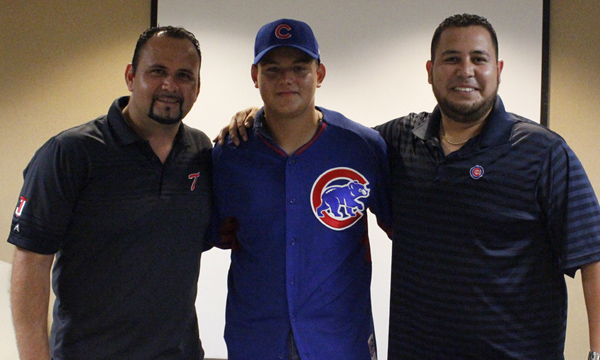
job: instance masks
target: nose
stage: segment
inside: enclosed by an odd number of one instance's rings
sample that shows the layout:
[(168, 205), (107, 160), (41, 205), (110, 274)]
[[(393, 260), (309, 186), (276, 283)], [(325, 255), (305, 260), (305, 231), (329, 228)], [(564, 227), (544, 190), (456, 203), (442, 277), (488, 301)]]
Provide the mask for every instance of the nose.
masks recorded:
[(168, 75), (163, 78), (162, 86), (161, 84), (161, 89), (167, 91), (172, 92), (176, 91), (177, 87), (177, 84), (175, 79), (172, 75)]
[(468, 77), (472, 77), (474, 74), (474, 64), (469, 60), (471, 59), (466, 59), (460, 62), (458, 67), (457, 72), (459, 76)]
[(280, 79), (282, 83), (289, 84), (293, 83), (295, 80), (295, 75), (293, 70), (291, 69), (284, 69), (286, 70), (282, 70), (281, 75), (281, 79)]

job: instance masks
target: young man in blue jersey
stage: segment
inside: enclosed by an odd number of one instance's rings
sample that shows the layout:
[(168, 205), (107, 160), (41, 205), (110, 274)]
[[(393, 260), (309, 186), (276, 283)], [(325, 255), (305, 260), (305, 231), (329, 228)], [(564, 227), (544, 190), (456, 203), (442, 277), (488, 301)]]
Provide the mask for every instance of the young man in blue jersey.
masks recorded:
[(229, 360), (284, 359), (323, 359), (376, 360), (376, 348), (370, 298), (371, 264), (367, 225), (367, 208), (377, 215), (380, 225), (389, 230), (391, 219), (387, 196), (389, 172), (385, 143), (377, 132), (349, 120), (339, 113), (315, 106), (315, 94), (325, 78), (326, 70), (320, 59), (318, 44), (310, 27), (305, 23), (290, 19), (281, 19), (261, 27), (256, 37), (254, 62), (251, 69), (251, 77), (264, 102), (246, 142), (237, 148), (229, 139), (213, 150), (215, 210), (215, 226), (219, 232), (214, 245), (232, 249), (229, 276), (225, 335)]
[[(195, 303), (203, 237), (211, 216), (211, 141), (205, 134), (181, 123), (196, 101), (200, 88), (201, 51), (194, 35), (182, 28), (158, 27), (146, 30), (138, 39), (132, 62), (125, 68), (125, 80), (131, 94), (115, 100), (105, 116), (63, 132), (52, 138), (37, 151), (24, 173), (24, 183), (13, 219), (8, 241), (16, 246), (11, 278), (11, 305), (20, 360), (115, 359), (146, 360), (150, 359), (201, 360), (204, 355), (199, 337)], [(50, 340), (48, 336), (48, 313), (50, 284), (56, 296)]]
[[(538, 124), (506, 111), (497, 93), (504, 64), (499, 58), (496, 34), (490, 23), (480, 16), (464, 14), (448, 17), (435, 31), (431, 46), (431, 58), (427, 63), (428, 80), (439, 104), (431, 113), (410, 114), (377, 127), (388, 144), (393, 180), (394, 232), (389, 341), (389, 359), (563, 359), (567, 308), (565, 275), (573, 276), (580, 268), (589, 321), (590, 359), (600, 359), (600, 212), (597, 199), (579, 160), (561, 137)], [(231, 128), (239, 128), (245, 115), (243, 111)]]

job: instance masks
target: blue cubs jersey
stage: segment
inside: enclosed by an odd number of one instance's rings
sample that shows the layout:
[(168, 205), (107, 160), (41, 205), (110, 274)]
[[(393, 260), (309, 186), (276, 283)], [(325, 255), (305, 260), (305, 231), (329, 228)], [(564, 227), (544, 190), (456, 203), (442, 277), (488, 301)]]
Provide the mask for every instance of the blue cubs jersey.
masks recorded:
[(391, 218), (388, 196), (389, 169), (385, 143), (377, 132), (353, 122), (336, 112), (320, 109), (324, 116), (313, 139), (289, 156), (271, 139), (264, 126), (263, 110), (259, 112), (254, 128), (249, 135), (249, 140), (237, 147), (230, 142), (213, 150), (215, 205), (215, 245), (232, 249), (228, 283), (225, 337), (229, 359), (278, 359), (286, 354), (288, 336), (292, 333), (301, 356), (313, 359), (374, 359), (375, 343), (370, 297), (371, 265), (366, 209), (373, 211), (383, 229), (391, 229)]

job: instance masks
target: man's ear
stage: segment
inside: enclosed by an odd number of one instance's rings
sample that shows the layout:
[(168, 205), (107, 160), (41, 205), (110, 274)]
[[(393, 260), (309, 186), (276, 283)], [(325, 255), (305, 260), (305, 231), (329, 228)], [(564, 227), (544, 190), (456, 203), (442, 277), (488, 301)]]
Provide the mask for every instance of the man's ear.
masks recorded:
[(498, 60), (497, 63), (498, 84), (500, 84), (501, 80), (501, 73), (503, 68), (504, 62), (503, 60)]
[(252, 64), (251, 69), (251, 77), (254, 84), (255, 88), (258, 88), (258, 83), (257, 79), (258, 75), (258, 65)]
[(321, 87), (321, 85), (326, 75), (326, 70), (325, 66), (321, 63), (318, 65), (317, 72), (317, 88)]
[(426, 64), (426, 68), (428, 75), (428, 83), (431, 84), (432, 84), (433, 80), (433, 75), (432, 77), (433, 69), (433, 62), (430, 60), (428, 60)]
[(132, 64), (128, 64), (125, 71), (125, 80), (129, 91), (132, 92), (133, 90), (133, 82), (135, 74), (134, 73), (133, 69)]

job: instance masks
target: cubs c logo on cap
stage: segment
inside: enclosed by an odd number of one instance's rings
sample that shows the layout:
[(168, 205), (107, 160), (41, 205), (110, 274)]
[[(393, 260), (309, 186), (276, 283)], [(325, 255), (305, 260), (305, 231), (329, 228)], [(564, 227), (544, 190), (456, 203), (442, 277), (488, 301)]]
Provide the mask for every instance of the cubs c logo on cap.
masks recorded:
[(260, 28), (255, 39), (254, 54), (254, 59), (253, 64), (257, 65), (265, 54), (278, 47), (287, 46), (296, 48), (306, 53), (313, 58), (319, 60), (320, 58), (318, 44), (313, 32), (309, 25), (301, 21), (290, 19), (280, 19), (267, 24)]
[(370, 194), (369, 183), (363, 175), (351, 168), (340, 167), (331, 169), (320, 175), (313, 185), (311, 192), (311, 205), (316, 218), (324, 225), (334, 230), (339, 231), (346, 229), (352, 226), (364, 215), (366, 208), (363, 202)]
[(292, 36), (290, 33), (291, 28), (289, 25), (285, 24), (280, 24), (275, 30), (275, 36), (279, 39), (287, 39), (291, 37)]

